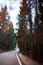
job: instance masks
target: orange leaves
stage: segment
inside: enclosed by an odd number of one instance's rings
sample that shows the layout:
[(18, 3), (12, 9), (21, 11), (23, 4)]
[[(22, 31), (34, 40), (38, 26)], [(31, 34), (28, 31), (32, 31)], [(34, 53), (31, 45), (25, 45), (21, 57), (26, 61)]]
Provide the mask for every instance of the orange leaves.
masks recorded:
[(12, 22), (10, 22), (8, 21), (7, 23), (6, 18), (7, 8), (6, 5), (3, 9), (2, 7), (2, 11), (0, 13), (0, 23), (4, 24), (3, 25), (2, 31), (3, 31), (8, 35), (12, 34), (14, 32)]
[(6, 35), (9, 35), (13, 33), (14, 32), (12, 23), (10, 22), (6, 22), (6, 23), (3, 28), (2, 30), (8, 34)]
[(28, 10), (28, 6), (26, 2), (26, 0), (23, 0), (22, 6), (24, 6), (22, 7), (24, 8), (20, 7), (22, 11), (26, 11), (24, 12), (25, 14)]
[(6, 14), (7, 8), (6, 7), (1, 9), (3, 10), (0, 12), (0, 20), (3, 21), (6, 19)]

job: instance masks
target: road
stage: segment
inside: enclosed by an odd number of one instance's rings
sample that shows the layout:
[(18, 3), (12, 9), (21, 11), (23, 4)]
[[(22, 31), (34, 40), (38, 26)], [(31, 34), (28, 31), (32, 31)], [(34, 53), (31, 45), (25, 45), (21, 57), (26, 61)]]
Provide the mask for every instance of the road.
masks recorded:
[(19, 59), (16, 51), (9, 51), (11, 52), (0, 53), (0, 65), (22, 65)]

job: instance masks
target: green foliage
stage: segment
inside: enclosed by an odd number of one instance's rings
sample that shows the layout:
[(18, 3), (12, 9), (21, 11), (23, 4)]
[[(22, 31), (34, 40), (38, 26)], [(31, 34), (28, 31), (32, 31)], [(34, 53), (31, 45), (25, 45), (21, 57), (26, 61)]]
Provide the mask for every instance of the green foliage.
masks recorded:
[(8, 42), (8, 37), (6, 33), (1, 30), (0, 31), (0, 49), (7, 50)]
[(17, 34), (13, 33), (9, 36), (9, 50), (11, 50), (15, 48), (16, 44), (16, 35)]

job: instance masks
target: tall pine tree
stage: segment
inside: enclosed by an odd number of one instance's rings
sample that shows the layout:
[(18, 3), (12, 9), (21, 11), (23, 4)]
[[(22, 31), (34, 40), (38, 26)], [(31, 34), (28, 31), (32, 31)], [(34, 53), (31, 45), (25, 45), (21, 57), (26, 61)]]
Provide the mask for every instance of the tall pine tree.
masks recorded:
[(18, 34), (18, 38), (17, 39), (20, 50), (23, 54), (28, 55), (29, 55), (30, 51), (31, 50), (32, 52), (32, 47), (31, 49), (32, 44), (32, 21), (31, 14), (30, 1), (28, 4), (26, 0), (23, 0), (22, 4), (20, 8), (20, 15), (18, 15), (18, 18), (19, 22), (18, 23), (19, 27)]

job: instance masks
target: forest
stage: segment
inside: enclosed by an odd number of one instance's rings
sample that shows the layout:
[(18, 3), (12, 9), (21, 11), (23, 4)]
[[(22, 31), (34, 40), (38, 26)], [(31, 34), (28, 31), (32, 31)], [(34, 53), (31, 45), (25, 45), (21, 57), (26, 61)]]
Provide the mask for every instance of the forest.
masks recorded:
[(1, 9), (0, 14), (0, 48), (6, 50), (4, 51), (12, 50), (13, 48), (13, 51), (16, 45), (17, 42), (21, 53), (34, 59), (40, 62), (43, 62), (43, 0), (22, 0), (20, 8), (20, 12), (19, 10), (20, 14), (19, 13), (17, 17), (18, 21), (16, 24), (19, 28), (15, 30), (17, 30), (16, 34), (14, 31), (12, 22), (10, 21), (10, 17), (8, 11), (7, 13), (7, 8), (5, 5), (5, 7)]

